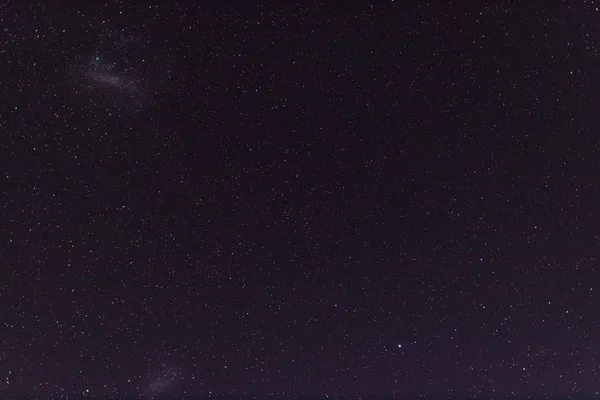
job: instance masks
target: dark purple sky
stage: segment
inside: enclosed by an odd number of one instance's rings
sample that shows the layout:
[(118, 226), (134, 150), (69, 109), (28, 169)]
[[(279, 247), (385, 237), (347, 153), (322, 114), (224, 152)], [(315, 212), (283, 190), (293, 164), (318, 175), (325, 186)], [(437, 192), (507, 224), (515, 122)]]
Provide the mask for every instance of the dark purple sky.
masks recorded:
[(243, 394), (330, 395), (432, 393), (594, 393), (600, 389), (600, 286), (597, 267), (600, 247), (599, 10), (592, 5), (509, 6), (505, 4), (456, 7), (389, 1), (340, 6), (287, 2), (275, 6), (107, 4), (81, 5), (9, 1), (0, 8), (0, 393), (41, 395), (75, 393), (87, 396)]

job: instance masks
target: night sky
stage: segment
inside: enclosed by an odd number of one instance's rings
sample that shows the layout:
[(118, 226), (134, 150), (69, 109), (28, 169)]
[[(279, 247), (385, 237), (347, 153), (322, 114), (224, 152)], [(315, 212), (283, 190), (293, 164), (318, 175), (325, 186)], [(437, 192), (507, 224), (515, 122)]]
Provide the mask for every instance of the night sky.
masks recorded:
[(499, 2), (453, 6), (397, 1), (349, 3), (281, 2), (266, 6), (215, 1), (198, 6), (181, 3), (28, 2), (15, 0), (0, 5), (0, 390), (4, 395), (110, 397), (175, 395), (291, 398), (355, 396), (549, 394), (593, 394), (600, 390), (600, 126), (600, 11), (591, 1), (518, 6)]

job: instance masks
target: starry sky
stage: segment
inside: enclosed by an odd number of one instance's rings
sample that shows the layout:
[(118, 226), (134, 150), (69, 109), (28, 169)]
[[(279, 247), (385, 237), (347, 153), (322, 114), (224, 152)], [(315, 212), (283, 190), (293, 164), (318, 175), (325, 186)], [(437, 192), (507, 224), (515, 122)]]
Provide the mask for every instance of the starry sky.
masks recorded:
[(390, 1), (350, 3), (284, 2), (268, 5), (206, 2), (201, 5), (136, 2), (74, 3), (9, 1), (0, 5), (0, 392), (5, 396), (153, 397), (167, 396), (291, 398), (450, 396), (509, 394), (588, 395), (600, 391), (600, 283), (597, 269), (600, 244), (599, 50), (600, 12), (594, 2), (556, 2), (542, 6), (493, 3), (445, 6), (433, 3)]

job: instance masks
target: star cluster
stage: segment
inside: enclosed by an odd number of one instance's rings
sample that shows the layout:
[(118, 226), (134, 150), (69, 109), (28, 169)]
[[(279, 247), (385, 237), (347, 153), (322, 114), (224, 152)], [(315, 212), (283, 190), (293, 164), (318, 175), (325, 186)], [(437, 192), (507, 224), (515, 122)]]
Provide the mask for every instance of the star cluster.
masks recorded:
[(60, 5), (55, 2), (8, 1), (0, 7), (0, 133), (0, 396), (111, 398), (177, 396), (248, 398), (423, 397), (593, 395), (600, 390), (598, 253), (600, 249), (598, 105), (600, 13), (592, 3), (444, 5), (394, 1), (341, 5), (282, 3), (277, 5), (88, 3)]

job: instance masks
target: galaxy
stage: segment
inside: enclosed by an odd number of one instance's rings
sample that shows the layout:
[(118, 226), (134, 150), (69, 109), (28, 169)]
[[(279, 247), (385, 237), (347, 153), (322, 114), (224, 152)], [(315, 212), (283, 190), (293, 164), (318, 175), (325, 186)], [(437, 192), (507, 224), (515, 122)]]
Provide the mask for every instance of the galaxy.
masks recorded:
[(168, 81), (169, 62), (164, 59), (169, 57), (169, 51), (161, 49), (145, 40), (130, 32), (129, 28), (104, 27), (88, 37), (79, 38), (78, 49), (67, 73), (66, 80), (70, 85), (70, 100), (85, 108), (98, 107), (107, 108), (119, 115), (130, 115), (140, 112), (156, 100), (152, 98)]
[(0, 397), (6, 399), (311, 399), (591, 399), (600, 394), (600, 320), (596, 305), (600, 303), (600, 147), (599, 143), (600, 10), (591, 2), (441, 4), (392, 0), (338, 4), (334, 2), (160, 2), (53, 2), (8, 0), (0, 5)]
[(147, 384), (145, 390), (144, 395), (154, 397), (159, 397), (164, 396), (172, 391), (173, 387), (177, 385), (179, 374), (176, 368), (170, 367), (163, 367), (162, 369), (153, 375)]

